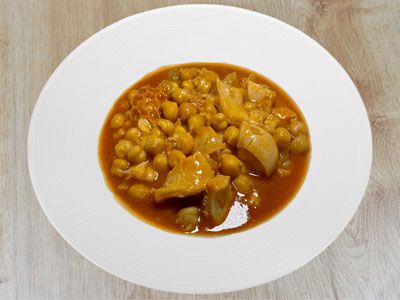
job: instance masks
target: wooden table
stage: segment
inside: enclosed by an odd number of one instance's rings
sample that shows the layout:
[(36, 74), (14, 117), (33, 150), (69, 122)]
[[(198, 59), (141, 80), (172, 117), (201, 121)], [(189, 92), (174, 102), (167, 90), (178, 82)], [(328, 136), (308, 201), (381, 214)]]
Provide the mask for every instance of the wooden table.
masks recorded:
[(26, 140), (31, 113), (41, 88), (55, 68), (77, 45), (102, 28), (122, 18), (146, 10), (190, 1), (54, 1), (50, 0), (14, 1), (0, 0), (0, 180), (0, 298), (85, 298), (98, 299), (123, 298), (146, 299), (184, 299), (329, 298), (400, 298), (400, 71), (400, 0), (332, 1), (325, 0), (235, 1), (207, 1), (251, 9), (280, 19), (298, 28), (319, 42), (343, 65), (356, 84), (363, 98), (369, 114), (374, 139), (374, 162), (368, 188), (360, 208), (346, 229), (330, 247), (306, 266), (276, 281), (251, 289), (228, 294), (201, 296), (170, 294), (137, 286), (120, 279), (100, 269), (85, 259), (63, 240), (50, 224), (41, 209), (32, 189), (27, 167)]

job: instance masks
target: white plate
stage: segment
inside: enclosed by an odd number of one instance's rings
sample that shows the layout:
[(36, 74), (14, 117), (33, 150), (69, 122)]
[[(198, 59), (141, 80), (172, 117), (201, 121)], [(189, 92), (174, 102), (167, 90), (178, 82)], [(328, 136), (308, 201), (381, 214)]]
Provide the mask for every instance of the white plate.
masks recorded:
[[(28, 159), (31, 178), (38, 200), (53, 226), (74, 248), (93, 263), (117, 276), (137, 284), (166, 291), (189, 293), (208, 293), (232, 291), (255, 286), (276, 279), (304, 265), (327, 247), (345, 227), (355, 212), (363, 196), (369, 177), (372, 154), (371, 132), (365, 108), (356, 87), (343, 69), (329, 53), (308, 36), (281, 21), (255, 12), (229, 7), (206, 5), (191, 5), (157, 9), (126, 18), (100, 31), (76, 48), (60, 65), (47, 82), (40, 95), (31, 119), (28, 141)], [(168, 233), (144, 223), (133, 216), (118, 203), (105, 185), (98, 161), (97, 150), (99, 133), (105, 117), (116, 99), (126, 88), (150, 71), (167, 64), (198, 61), (231, 63), (249, 68), (267, 76), (289, 93), (301, 108), (310, 127), (312, 154), (309, 171), (303, 187), (288, 207), (271, 220), (251, 230), (216, 238), (201, 238)]]

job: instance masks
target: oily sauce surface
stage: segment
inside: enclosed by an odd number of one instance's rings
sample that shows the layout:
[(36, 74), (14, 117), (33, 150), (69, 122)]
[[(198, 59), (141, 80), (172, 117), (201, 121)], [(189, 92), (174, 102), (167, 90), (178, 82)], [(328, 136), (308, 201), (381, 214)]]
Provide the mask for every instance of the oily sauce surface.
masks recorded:
[[(109, 171), (114, 158), (114, 148), (115, 144), (113, 136), (115, 130), (109, 125), (113, 116), (117, 113), (123, 113), (126, 109), (126, 101), (128, 92), (132, 89), (138, 89), (145, 85), (156, 86), (166, 77), (169, 71), (177, 67), (189, 67), (206, 68), (217, 73), (221, 78), (232, 72), (236, 72), (239, 78), (254, 74), (257, 82), (267, 85), (277, 93), (276, 106), (284, 106), (292, 110), (298, 115), (298, 120), (307, 124), (299, 108), (284, 90), (267, 78), (253, 71), (233, 65), (221, 63), (190, 63), (186, 64), (163, 67), (147, 75), (133, 85), (118, 98), (108, 115), (101, 132), (99, 142), (99, 160), (107, 185), (120, 203), (134, 215), (146, 222), (161, 229), (178, 233), (183, 233), (176, 223), (176, 214), (182, 208), (192, 205), (200, 205), (203, 196), (195, 196), (182, 199), (175, 199), (159, 204), (153, 201), (133, 199), (123, 190), (119, 189), (122, 179), (116, 176), (112, 176)], [(282, 210), (293, 198), (300, 188), (305, 178), (309, 164), (310, 152), (303, 154), (291, 154), (290, 158), (294, 164), (291, 173), (284, 177), (275, 172), (267, 178), (259, 176), (251, 176), (255, 187), (261, 199), (260, 204), (255, 207), (246, 204), (240, 201), (240, 194), (236, 199), (226, 220), (220, 225), (214, 227), (203, 218), (197, 228), (193, 233), (199, 235), (221, 235), (245, 230), (261, 223), (269, 219)], [(159, 174), (158, 180), (147, 184), (155, 188), (161, 187), (165, 179), (166, 174)], [(130, 179), (128, 183), (133, 183), (138, 180)]]

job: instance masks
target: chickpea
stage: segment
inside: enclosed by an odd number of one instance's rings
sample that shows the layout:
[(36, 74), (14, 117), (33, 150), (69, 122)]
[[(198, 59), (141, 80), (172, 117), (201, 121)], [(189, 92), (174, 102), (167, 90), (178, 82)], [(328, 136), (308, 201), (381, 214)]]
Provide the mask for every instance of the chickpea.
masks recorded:
[(263, 123), (264, 119), (264, 115), (261, 111), (257, 110), (251, 110), (249, 114), (250, 122), (255, 124), (260, 125)]
[(307, 133), (307, 129), (304, 123), (300, 121), (294, 120), (293, 119), (289, 125), (289, 129), (290, 133), (294, 136), (298, 136), (298, 135), (302, 134), (306, 135)]
[(171, 81), (163, 80), (160, 84), (160, 85), (162, 89), (167, 95), (167, 96), (171, 96), (173, 90), (178, 89), (179, 87), (178, 83), (173, 81)]
[(178, 150), (170, 150), (172, 151), (168, 152), (168, 164), (170, 168), (173, 168), (178, 165), (181, 160), (186, 158), (185, 154), (182, 151)]
[(261, 201), (259, 194), (258, 195), (257, 191), (253, 191), (253, 193), (246, 199), (248, 204), (249, 205), (253, 207), (255, 207), (259, 205)]
[(164, 153), (160, 153), (155, 156), (153, 160), (153, 165), (156, 170), (160, 172), (164, 172), (168, 171), (168, 158), (166, 154)]
[(205, 112), (212, 114), (217, 114), (218, 111), (217, 110), (213, 103), (208, 103), (205, 107)]
[(169, 100), (162, 102), (163, 113), (165, 118), (173, 122), (174, 122), (177, 120), (179, 112), (179, 110), (178, 106), (176, 102), (168, 101)]
[(176, 148), (177, 141), (175, 140), (177, 139), (171, 138), (167, 138), (165, 141), (165, 151), (166, 153)]
[(189, 118), (197, 113), (197, 109), (196, 108), (193, 104), (186, 102), (184, 103), (182, 103), (179, 108), (181, 120), (184, 121), (188, 120)]
[(181, 79), (181, 73), (179, 69), (173, 69), (168, 72), (167, 77), (169, 80), (179, 82)]
[(291, 119), (293, 119), (297, 117), (297, 114), (291, 110), (285, 107), (275, 107), (272, 109), (272, 113), (279, 119), (281, 125), (287, 125)]
[(191, 153), (192, 150), (194, 145), (194, 140), (191, 134), (189, 133), (184, 133), (186, 134), (182, 134), (178, 140), (177, 145), (177, 149), (182, 151), (184, 154), (188, 154)]
[(125, 120), (130, 118), (131, 114), (131, 111), (130, 110), (126, 110), (122, 115), (123, 115)]
[(150, 166), (146, 166), (146, 168), (142, 180), (150, 182), (155, 181), (156, 181), (158, 177), (158, 173)]
[(119, 158), (124, 158), (128, 153), (133, 146), (133, 144), (131, 141), (125, 140), (120, 140), (114, 147), (114, 151), (116, 156)]
[(164, 135), (164, 134), (161, 129), (157, 127), (153, 127), (150, 133), (150, 135), (152, 135), (162, 138), (166, 137)]
[(119, 128), (113, 135), (114, 140), (115, 139), (119, 139), (125, 135), (125, 130), (123, 128)]
[(136, 144), (142, 147), (143, 149), (145, 145), (147, 140), (148, 136), (141, 136), (143, 137), (139, 137)]
[(182, 89), (178, 88), (180, 89), (174, 90), (172, 92), (172, 96), (173, 100), (179, 104), (181, 104), (188, 101), (191, 97), (190, 92), (186, 89)]
[(243, 107), (245, 110), (249, 112), (250, 111), (255, 109), (256, 105), (254, 102), (248, 101), (246, 102), (244, 102)]
[(194, 206), (190, 207), (183, 208), (178, 212), (176, 220), (176, 224), (180, 225), (183, 230), (189, 232), (194, 230), (198, 224), (200, 220), (199, 218), (200, 216), (200, 211), (198, 207)]
[(146, 186), (147, 185), (136, 183), (138, 184), (134, 184), (129, 188), (128, 193), (131, 197), (138, 199), (143, 199), (151, 195), (151, 191), (150, 187)]
[(183, 126), (179, 125), (175, 127), (174, 132), (172, 136), (176, 139), (179, 139), (180, 137), (181, 136), (187, 132), (185, 128)]
[(181, 71), (181, 76), (182, 80), (188, 80), (192, 79), (198, 75), (199, 71), (197, 68), (183, 68), (179, 71)]
[(116, 128), (120, 127), (124, 125), (125, 119), (123, 115), (118, 113), (116, 114), (115, 114), (111, 120), (110, 124), (111, 128)]
[(288, 146), (291, 139), (291, 136), (288, 130), (282, 127), (278, 127), (274, 132), (272, 136), (278, 145), (279, 148), (284, 148)]
[(214, 122), (221, 122), (225, 120), (226, 119), (224, 113), (220, 113), (213, 115), (212, 120)]
[(110, 169), (110, 173), (113, 175), (121, 177), (125, 175), (125, 172), (124, 174), (123, 170), (118, 169), (111, 167)]
[(189, 80), (186, 80), (182, 82), (182, 87), (185, 89), (190, 90), (194, 88), (194, 87), (193, 83)]
[(121, 102), (120, 107), (120, 109), (124, 111), (126, 111), (130, 110), (132, 106), (131, 105), (129, 101), (125, 99)]
[(249, 194), (253, 189), (253, 184), (249, 176), (248, 175), (240, 174), (235, 178), (234, 183), (238, 191), (243, 194)]
[(274, 133), (277, 126), (278, 126), (279, 120), (277, 118), (273, 117), (271, 118), (267, 118), (264, 122), (264, 126), (263, 126), (265, 130), (272, 134)]
[(288, 160), (280, 161), (279, 164), (279, 168), (277, 170), (278, 174), (282, 176), (282, 177), (290, 175), (291, 171), (292, 171), (293, 163), (290, 159), (286, 159)]
[(239, 174), (240, 168), (242, 164), (242, 162), (234, 155), (230, 154), (226, 154), (222, 156), (221, 161), (221, 170), (223, 174), (235, 177)]
[(224, 132), (224, 138), (227, 144), (232, 147), (236, 147), (237, 145), (239, 134), (239, 130), (238, 128), (234, 126), (229, 126)]
[(147, 165), (147, 162), (142, 162), (137, 165), (130, 167), (127, 171), (129, 178), (133, 178), (135, 179), (142, 180), (144, 177)]
[(120, 176), (124, 175), (124, 173), (123, 171), (127, 170), (129, 167), (129, 162), (123, 159), (115, 159), (112, 163), (111, 170), (110, 168), (110, 173), (114, 175)]
[(133, 99), (134, 101), (135, 96), (139, 93), (138, 90), (134, 89), (133, 89), (129, 91), (127, 95), (128, 100), (132, 101)]
[(226, 120), (226, 118), (224, 114), (223, 113), (219, 113), (212, 116), (212, 118), (211, 123), (213, 128), (217, 131), (223, 130), (227, 128), (228, 124)]
[(161, 128), (162, 132), (168, 136), (171, 136), (173, 133), (175, 129), (175, 124), (170, 121), (166, 119), (160, 119), (157, 121), (157, 125)]
[(146, 153), (141, 146), (137, 145), (134, 145), (131, 149), (128, 154), (128, 160), (135, 165), (143, 162), (147, 160), (147, 155)]
[(129, 162), (124, 159), (115, 159), (114, 161), (113, 159), (112, 167), (114, 167), (118, 169), (125, 170), (129, 168)]
[(125, 138), (133, 142), (138, 141), (136, 140), (140, 137), (141, 133), (138, 128), (134, 127), (130, 129), (129, 129), (125, 136)]
[(137, 121), (137, 126), (140, 130), (142, 132), (146, 134), (149, 134), (151, 131), (152, 127), (149, 121), (145, 118), (139, 118), (138, 123)]
[(300, 153), (308, 151), (310, 146), (308, 138), (303, 134), (299, 134), (301, 135), (296, 136), (291, 143), (290, 148), (291, 151), (295, 153)]
[(144, 149), (147, 153), (152, 153), (150, 154), (156, 155), (164, 150), (164, 139), (161, 138), (154, 135), (150, 135), (147, 139), (145, 144)]
[(197, 114), (189, 118), (188, 125), (189, 130), (191, 133), (195, 133), (201, 128), (205, 126), (205, 123), (203, 118), (201, 115)]
[(179, 85), (178, 83), (174, 81), (170, 81), (169, 83), (170, 87), (170, 91), (171, 93), (179, 89)]
[(271, 115), (268, 111), (261, 109), (260, 112), (262, 114), (264, 121), (268, 119), (269, 118), (273, 117), (273, 115)]
[(194, 84), (197, 90), (202, 93), (205, 94), (209, 93), (212, 87), (212, 83), (206, 79), (202, 77), (199, 77), (194, 80)]

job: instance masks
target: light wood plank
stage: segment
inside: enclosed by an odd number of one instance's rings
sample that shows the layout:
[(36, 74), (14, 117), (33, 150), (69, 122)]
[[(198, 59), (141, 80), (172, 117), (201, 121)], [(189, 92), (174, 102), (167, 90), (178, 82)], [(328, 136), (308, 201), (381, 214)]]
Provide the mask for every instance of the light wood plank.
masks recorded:
[(0, 101), (0, 299), (2, 294), (6, 298), (12, 298), (14, 293), (13, 246), (13, 205), (12, 201), (15, 184), (15, 180), (10, 176), (12, 163), (14, 155), (8, 151), (13, 148), (14, 144), (12, 137), (12, 130), (15, 125), (12, 119), (13, 109), (13, 103), (7, 98), (10, 96), (7, 92), (8, 84), (10, 79), (7, 75), (6, 70), (9, 66), (10, 38), (9, 29), (10, 31), (10, 17), (8, 13), (9, 5), (4, 2), (0, 2)]

